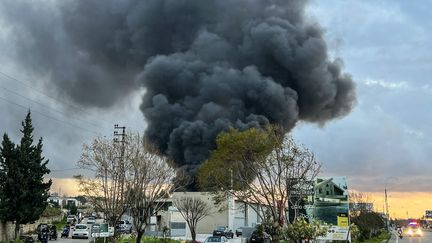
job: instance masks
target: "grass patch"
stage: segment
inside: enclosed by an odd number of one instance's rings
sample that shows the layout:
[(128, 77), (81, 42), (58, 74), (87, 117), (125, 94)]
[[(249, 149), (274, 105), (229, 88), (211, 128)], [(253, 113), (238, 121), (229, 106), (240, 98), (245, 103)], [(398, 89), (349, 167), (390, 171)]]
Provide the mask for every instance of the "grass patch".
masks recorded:
[(365, 243), (380, 243), (384, 241), (388, 241), (386, 240), (390, 239), (391, 235), (389, 232), (382, 232), (381, 234), (377, 236), (367, 240), (363, 241)]
[[(180, 243), (181, 241), (168, 238), (164, 238), (152, 237), (146, 236), (148, 237), (142, 237), (141, 242), (146, 243)], [(134, 237), (122, 237), (116, 242), (121, 243), (135, 243), (136, 238)]]
[(57, 230), (59, 230), (63, 229), (63, 227), (67, 224), (66, 219), (67, 218), (63, 218), (63, 220), (61, 221), (55, 221), (51, 223), (54, 224), (56, 226)]
[(148, 237), (143, 237), (142, 242), (147, 243), (178, 243), (182, 242), (178, 240), (174, 240), (169, 238), (164, 238)]

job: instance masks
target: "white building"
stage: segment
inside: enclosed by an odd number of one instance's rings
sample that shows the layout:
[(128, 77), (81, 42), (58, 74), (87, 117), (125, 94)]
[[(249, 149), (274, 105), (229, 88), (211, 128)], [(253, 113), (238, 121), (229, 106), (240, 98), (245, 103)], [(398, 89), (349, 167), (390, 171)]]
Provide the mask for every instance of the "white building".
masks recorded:
[(72, 197), (63, 197), (55, 195), (51, 195), (47, 200), (49, 202), (58, 204), (61, 208), (63, 208), (70, 204), (74, 204), (76, 206), (81, 206), (81, 202), (76, 199)]
[(216, 227), (221, 226), (227, 226), (234, 231), (238, 228), (243, 227), (255, 227), (256, 225), (261, 223), (261, 219), (253, 208), (242, 202), (234, 200), (230, 198), (218, 205), (215, 204), (211, 193), (201, 192), (174, 192), (171, 198), (166, 200), (166, 205), (163, 210), (159, 211), (156, 216), (152, 217), (151, 224), (148, 229), (149, 233), (156, 231), (161, 231), (164, 226), (169, 227), (171, 236), (190, 237), (190, 232), (186, 222), (180, 213), (172, 204), (173, 200), (177, 198), (186, 197), (200, 198), (200, 199), (205, 201), (210, 205), (214, 206), (210, 215), (198, 222), (197, 230), (197, 234), (211, 234)]

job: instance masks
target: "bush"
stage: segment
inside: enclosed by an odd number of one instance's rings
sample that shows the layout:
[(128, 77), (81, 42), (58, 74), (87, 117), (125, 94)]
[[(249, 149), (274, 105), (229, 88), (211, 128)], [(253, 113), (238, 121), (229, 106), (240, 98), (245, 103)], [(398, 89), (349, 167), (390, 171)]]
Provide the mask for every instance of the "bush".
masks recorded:
[(62, 210), (60, 208), (50, 207), (46, 207), (41, 216), (44, 217), (50, 217), (57, 216), (62, 214)]
[[(142, 238), (141, 242), (146, 243), (180, 243), (181, 241), (168, 238), (164, 238), (152, 237), (147, 236)], [(116, 243), (135, 243), (136, 237), (132, 236), (131, 237), (125, 236), (121, 237), (117, 240)], [(103, 243), (103, 238), (98, 238), (96, 241), (96, 243)], [(107, 240), (107, 242), (112, 242), (108, 240)]]
[(169, 238), (165, 238), (149, 237), (143, 237), (143, 242), (146, 243), (180, 243), (180, 241), (178, 240), (174, 240)]
[(379, 235), (380, 234), (382, 229), (385, 227), (385, 223), (383, 219), (380, 214), (373, 212), (365, 212), (367, 213), (362, 213), (357, 217), (353, 218), (352, 221), (355, 225), (357, 225), (360, 232), (360, 235), (359, 240), (361, 241), (366, 240)]
[(351, 241), (354, 242), (358, 242), (358, 241), (360, 237), (360, 231), (356, 224), (352, 224), (350, 225)]
[(287, 226), (283, 229), (283, 238), (289, 242), (300, 242), (303, 240), (315, 240), (318, 236), (323, 236), (327, 233), (327, 229), (328, 229), (325, 225), (323, 226), (320, 222), (316, 221), (309, 223), (306, 220), (302, 219), (296, 219), (293, 223)]

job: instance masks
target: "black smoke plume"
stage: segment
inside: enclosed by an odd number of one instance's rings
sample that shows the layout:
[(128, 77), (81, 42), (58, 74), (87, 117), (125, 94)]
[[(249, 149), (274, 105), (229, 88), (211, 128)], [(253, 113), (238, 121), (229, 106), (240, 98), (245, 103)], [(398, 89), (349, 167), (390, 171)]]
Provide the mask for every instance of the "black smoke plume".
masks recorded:
[(342, 72), (341, 61), (329, 59), (322, 28), (305, 17), (306, 0), (111, 0), (98, 1), (94, 0), (30, 1), (3, 0), (1, 4), (2, 13), (10, 28), (16, 35), (16, 48), (21, 61), (25, 66), (42, 75), (48, 75), (59, 93), (84, 106), (109, 107), (139, 87), (144, 86), (146, 90), (141, 107), (148, 125), (146, 134), (163, 152), (172, 157), (177, 165), (193, 175), (214, 146), (217, 134), (231, 126), (237, 128), (262, 127), (269, 123), (282, 125), (288, 133), (301, 120), (323, 124), (327, 121), (348, 114), (355, 102), (355, 86), (350, 76)]

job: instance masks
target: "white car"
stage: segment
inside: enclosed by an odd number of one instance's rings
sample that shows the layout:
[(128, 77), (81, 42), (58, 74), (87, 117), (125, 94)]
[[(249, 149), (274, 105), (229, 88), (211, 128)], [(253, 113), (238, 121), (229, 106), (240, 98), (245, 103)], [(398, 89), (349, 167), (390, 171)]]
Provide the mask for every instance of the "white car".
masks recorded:
[(95, 224), (96, 222), (96, 218), (92, 216), (90, 216), (89, 218), (88, 216), (87, 223), (88, 224)]
[(218, 243), (227, 243), (230, 241), (224, 236), (211, 236), (207, 238), (204, 242), (205, 243), (213, 243), (211, 242)]
[(72, 233), (72, 239), (79, 238), (83, 238), (88, 239), (89, 237), (89, 230), (86, 224), (77, 224), (73, 230)]

